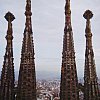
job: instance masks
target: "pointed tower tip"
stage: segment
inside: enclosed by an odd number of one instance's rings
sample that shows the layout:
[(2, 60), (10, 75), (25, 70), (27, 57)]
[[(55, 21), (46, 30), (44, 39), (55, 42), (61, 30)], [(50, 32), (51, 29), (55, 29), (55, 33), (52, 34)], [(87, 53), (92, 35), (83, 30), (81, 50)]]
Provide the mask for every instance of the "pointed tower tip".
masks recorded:
[(70, 15), (71, 14), (70, 5), (70, 0), (66, 0), (65, 11), (65, 16), (66, 14)]
[(66, 4), (70, 6), (70, 0), (66, 0)]
[(28, 16), (28, 15), (31, 16), (32, 15), (31, 10), (31, 0), (26, 0), (26, 8), (25, 15)]
[(31, 4), (31, 0), (26, 0), (26, 3), (29, 7)]

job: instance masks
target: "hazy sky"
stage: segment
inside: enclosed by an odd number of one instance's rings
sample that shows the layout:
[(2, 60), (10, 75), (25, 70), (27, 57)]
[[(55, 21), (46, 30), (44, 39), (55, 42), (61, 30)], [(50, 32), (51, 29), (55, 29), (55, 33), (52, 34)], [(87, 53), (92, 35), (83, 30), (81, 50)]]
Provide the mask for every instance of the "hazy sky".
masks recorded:
[[(48, 71), (56, 71), (60, 73), (62, 54), (62, 45), (63, 41), (64, 27), (65, 19), (64, 12), (65, 0), (32, 0), (32, 22), (34, 38), (35, 52), (35, 57), (36, 71), (39, 71), (43, 70)], [(100, 42), (99, 44), (100, 38), (100, 0), (71, 0), (72, 21), (73, 34), (74, 40), (74, 45), (76, 54), (76, 61), (78, 73), (79, 76), (83, 76), (84, 68), (84, 60), (85, 54), (84, 56), (85, 50), (85, 33), (86, 21), (83, 17), (83, 14), (85, 10), (89, 9), (93, 12), (94, 16), (91, 20), (91, 25), (93, 36), (93, 47), (95, 56), (95, 60), (97, 69), (98, 75), (100, 75)], [(0, 65), (0, 72), (2, 67), (4, 58), (6, 43), (6, 39), (5, 39), (7, 28), (7, 22), (4, 18), (4, 16), (8, 11), (12, 12), (15, 16), (16, 19), (13, 22), (13, 34), (14, 38), (13, 41), (14, 47), (13, 45), (14, 51), (14, 60), (15, 70), (19, 70), (21, 50), (23, 35), (25, 24), (25, 14), (24, 16), (26, 0), (0, 0)]]

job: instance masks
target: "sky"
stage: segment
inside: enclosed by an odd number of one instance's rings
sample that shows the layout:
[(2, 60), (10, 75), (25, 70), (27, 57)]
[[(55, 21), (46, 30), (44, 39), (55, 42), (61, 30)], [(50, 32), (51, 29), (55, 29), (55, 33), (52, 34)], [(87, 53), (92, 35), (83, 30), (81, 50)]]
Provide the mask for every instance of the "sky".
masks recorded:
[[(48, 71), (57, 72), (60, 74), (62, 55), (63, 35), (64, 33), (65, 17), (64, 12), (65, 12), (64, 8), (65, 4), (65, 0), (32, 0), (32, 22), (33, 32), (35, 55), (35, 63), (36, 71)], [(97, 73), (100, 78), (100, 43), (99, 45), (100, 38), (100, 12), (99, 14), (100, 8), (100, 0), (71, 0), (71, 15), (73, 32), (74, 44), (75, 49), (76, 63), (78, 75), (78, 77), (83, 77), (84, 73), (85, 50), (85, 40), (86, 42), (85, 33), (86, 21), (83, 17), (84, 12), (88, 9), (89, 9), (93, 12), (94, 16), (91, 20), (91, 27), (93, 35), (93, 48), (95, 56), (95, 60)], [(19, 70), (21, 54), (23, 35), (25, 24), (25, 14), (24, 16), (26, 0), (0, 0), (0, 71), (1, 71), (3, 63), (5, 52), (6, 44), (6, 40), (5, 38), (7, 30), (7, 22), (4, 17), (5, 15), (8, 11), (12, 12), (15, 16), (16, 19), (13, 22), (13, 34), (14, 38), (13, 41), (14, 61), (14, 66), (16, 71), (18, 71)]]

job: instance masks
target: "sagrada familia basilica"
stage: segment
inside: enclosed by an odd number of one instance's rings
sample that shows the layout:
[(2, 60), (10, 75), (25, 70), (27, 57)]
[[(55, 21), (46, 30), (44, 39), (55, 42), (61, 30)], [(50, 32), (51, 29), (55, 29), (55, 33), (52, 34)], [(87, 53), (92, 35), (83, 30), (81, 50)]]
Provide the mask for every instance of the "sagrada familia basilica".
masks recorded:
[[(8, 26), (6, 38), (7, 43), (4, 58), (1, 75), (0, 95), (0, 100), (37, 100), (36, 89), (36, 73), (35, 68), (34, 53), (35, 55), (34, 48), (33, 37), (32, 26), (32, 22), (31, 15), (32, 17), (31, 6), (31, 0), (26, 0), (26, 4), (25, 15), (26, 19), (22, 45), (21, 56), (20, 66), (18, 80), (18, 84), (16, 90), (15, 87), (15, 83), (14, 85), (15, 80), (14, 65), (13, 58), (14, 60), (13, 53), (13, 30), (12, 23), (15, 18), (15, 16), (10, 12), (6, 13), (5, 18), (7, 20), (8, 24)], [(63, 42), (62, 60), (61, 73), (60, 92), (60, 100), (79, 100), (78, 78), (77, 73), (75, 57), (74, 41), (73, 36), (73, 32), (71, 22), (71, 13), (70, 0), (66, 0), (65, 9), (65, 24)], [(84, 92), (83, 90), (84, 96), (84, 100), (100, 100), (100, 93), (98, 85), (98, 80), (96, 72), (96, 68), (95, 64), (94, 55), (92, 44), (92, 36), (90, 19), (94, 16), (93, 15), (92, 11), (88, 10), (87, 9), (83, 15), (83, 16), (86, 20), (86, 27), (85, 31), (86, 43), (85, 57), (84, 74)]]

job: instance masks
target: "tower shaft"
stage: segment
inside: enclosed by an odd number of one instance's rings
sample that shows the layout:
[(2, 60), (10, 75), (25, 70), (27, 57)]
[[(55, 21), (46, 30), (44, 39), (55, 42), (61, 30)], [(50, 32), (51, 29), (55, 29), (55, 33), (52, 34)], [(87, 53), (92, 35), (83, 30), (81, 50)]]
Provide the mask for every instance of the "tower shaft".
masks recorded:
[(22, 46), (21, 59), (19, 74), (18, 83), (18, 87), (17, 100), (36, 100), (36, 79), (35, 68), (34, 55), (34, 51), (33, 36), (32, 30), (31, 15), (32, 15), (31, 10), (31, 2), (32, 1), (28, 0), (25, 2), (27, 3), (26, 6), (26, 10), (25, 12), (26, 20), (24, 34), (23, 42)]
[(9, 12), (5, 15), (5, 18), (8, 22), (8, 28), (6, 37), (7, 43), (6, 50), (4, 58), (3, 66), (1, 76), (1, 83), (0, 90), (1, 88), (0, 95), (0, 100), (14, 100), (14, 76), (15, 78), (14, 74), (14, 70), (13, 55), (13, 46), (12, 39), (13, 41), (12, 28), (12, 22), (15, 18), (13, 14)]
[(86, 20), (87, 20), (86, 25), (86, 30), (85, 28), (86, 35), (85, 33), (86, 39), (86, 45), (85, 58), (85, 62), (84, 77), (84, 100), (100, 100), (99, 95), (98, 81), (97, 80), (96, 69), (95, 65), (94, 54), (92, 44), (92, 36), (90, 22), (90, 18), (94, 17), (93, 16), (92, 12), (89, 10), (88, 10), (83, 14), (85, 15), (83, 15)]
[(60, 100), (79, 100), (78, 87), (78, 83), (77, 72), (76, 68), (75, 55), (74, 47), (73, 36), (72, 28), (71, 23), (71, 15), (70, 4), (70, 0), (66, 0), (65, 11), (65, 27), (64, 32), (63, 45), (62, 60), (61, 75), (61, 79), (60, 94)]

